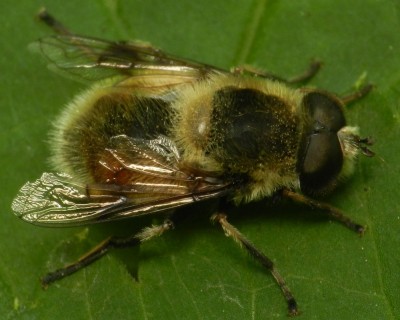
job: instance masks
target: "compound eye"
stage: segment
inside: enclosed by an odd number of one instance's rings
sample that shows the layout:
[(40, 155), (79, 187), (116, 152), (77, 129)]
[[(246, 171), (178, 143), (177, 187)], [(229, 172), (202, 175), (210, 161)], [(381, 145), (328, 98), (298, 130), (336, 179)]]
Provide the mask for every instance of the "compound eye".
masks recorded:
[(306, 194), (319, 194), (324, 193), (334, 187), (343, 165), (343, 154), (337, 133), (346, 124), (342, 109), (342, 106), (339, 100), (327, 93), (321, 92), (311, 92), (306, 94), (303, 100), (303, 110), (305, 114), (305, 121), (303, 129), (303, 136), (299, 151), (298, 169), (300, 180), (301, 190)]
[(339, 100), (327, 93), (321, 92), (309, 92), (303, 99), (303, 109), (309, 117), (311, 122), (312, 127), (307, 128), (312, 131), (316, 130), (315, 125), (317, 123), (326, 131), (337, 132), (346, 125), (346, 123), (342, 109), (342, 106)]
[(318, 133), (310, 135), (307, 139), (305, 153), (302, 166), (300, 169), (300, 182), (302, 191), (307, 194), (316, 194), (324, 192), (331, 183), (335, 181), (341, 170), (343, 163), (343, 156), (341, 147), (336, 133), (331, 133)]

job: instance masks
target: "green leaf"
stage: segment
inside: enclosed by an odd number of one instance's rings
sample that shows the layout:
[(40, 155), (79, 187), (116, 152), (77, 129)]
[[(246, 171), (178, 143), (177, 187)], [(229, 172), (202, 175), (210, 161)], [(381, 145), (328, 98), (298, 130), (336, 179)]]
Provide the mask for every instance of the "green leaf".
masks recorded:
[[(363, 135), (374, 136), (376, 157), (360, 159), (354, 177), (326, 200), (345, 211), (356, 220), (369, 227), (362, 239), (337, 223), (327, 221), (322, 214), (288, 204), (276, 206), (259, 203), (237, 208), (230, 221), (273, 260), (297, 298), (303, 319), (396, 319), (400, 313), (398, 294), (400, 262), (400, 219), (398, 195), (400, 176), (400, 98), (400, 30), (398, 1), (392, 0), (260, 1), (175, 1), (171, 0), (133, 1), (100, 0), (95, 2), (73, 0), (57, 4), (47, 0), (48, 9), (75, 33), (111, 39), (143, 39), (174, 54), (226, 68), (245, 63), (288, 77), (304, 71), (312, 57), (324, 61), (324, 68), (309, 85), (342, 94), (347, 93), (363, 74), (377, 87), (369, 96), (348, 108), (349, 123), (360, 125)], [(40, 176), (42, 171), (49, 171), (47, 133), (60, 109), (84, 87), (47, 71), (42, 57), (28, 53), (27, 45), (41, 36), (52, 33), (35, 21), (34, 16), (44, 1), (3, 1), (1, 13), (1, 110), (0, 161), (2, 194), (0, 201), (2, 216), (0, 227), (0, 313), (4, 319), (281, 319), (287, 319), (286, 305), (278, 287), (270, 275), (226, 237), (219, 228), (208, 223), (211, 212), (208, 204), (182, 209), (182, 213), (190, 216), (196, 210), (196, 216), (165, 236), (145, 244), (140, 249), (128, 249), (111, 254), (83, 270), (54, 284), (45, 291), (41, 289), (38, 279), (43, 274), (73, 260), (108, 235), (134, 233), (151, 220), (143, 219), (87, 228), (49, 229), (35, 227), (18, 220), (11, 212), (10, 204), (21, 185)]]

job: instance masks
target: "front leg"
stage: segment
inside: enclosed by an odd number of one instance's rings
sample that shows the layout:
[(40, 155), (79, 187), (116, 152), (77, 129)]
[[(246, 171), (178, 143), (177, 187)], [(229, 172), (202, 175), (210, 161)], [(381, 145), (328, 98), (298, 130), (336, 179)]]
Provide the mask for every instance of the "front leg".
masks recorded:
[(327, 203), (319, 201), (313, 199), (296, 192), (292, 191), (288, 189), (284, 189), (281, 194), (283, 197), (288, 198), (298, 203), (304, 204), (309, 207), (319, 209), (329, 217), (341, 223), (351, 230), (358, 233), (358, 234), (363, 235), (366, 229), (365, 227), (359, 224), (348, 217), (340, 210), (334, 207)]

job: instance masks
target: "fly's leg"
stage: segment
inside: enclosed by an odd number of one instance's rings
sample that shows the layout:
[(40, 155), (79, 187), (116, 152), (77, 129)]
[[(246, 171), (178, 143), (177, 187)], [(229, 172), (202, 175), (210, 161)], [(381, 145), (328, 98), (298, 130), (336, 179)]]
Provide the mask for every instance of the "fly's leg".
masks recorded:
[(291, 78), (287, 79), (278, 76), (268, 72), (262, 71), (249, 65), (245, 65), (237, 67), (232, 68), (231, 72), (235, 74), (249, 74), (256, 77), (260, 77), (292, 84), (304, 83), (310, 80), (317, 74), (321, 67), (322, 63), (318, 61), (312, 61), (309, 66), (307, 70), (306, 70), (301, 74)]
[(342, 97), (341, 100), (345, 105), (348, 104), (352, 103), (361, 99), (367, 95), (373, 88), (374, 86), (371, 84), (367, 84), (360, 89), (347, 95), (347, 96)]
[(153, 225), (150, 227), (146, 227), (136, 234), (132, 236), (122, 238), (116, 237), (110, 237), (100, 243), (75, 262), (71, 264), (45, 275), (41, 280), (41, 285), (45, 288), (50, 284), (67, 276), (72, 274), (89, 265), (102, 257), (112, 249), (130, 247), (138, 245), (143, 242), (152, 239), (153, 237), (160, 236), (166, 231), (173, 229), (174, 225), (171, 220), (167, 219), (160, 225)]
[(218, 213), (211, 216), (211, 221), (219, 223), (224, 231), (226, 235), (230, 237), (243, 248), (256, 260), (265, 268), (270, 272), (275, 279), (279, 286), (284, 296), (288, 306), (289, 315), (293, 316), (299, 314), (296, 301), (291, 291), (283, 278), (275, 267), (273, 262), (259, 250), (237, 229), (227, 221), (227, 216), (222, 213)]
[(55, 32), (58, 34), (63, 35), (73, 35), (65, 26), (51, 15), (49, 14), (45, 8), (42, 8), (37, 15), (39, 19), (49, 27)]
[(310, 64), (307, 70), (306, 70), (301, 74), (286, 80), (287, 83), (295, 84), (298, 83), (302, 83), (310, 81), (318, 72), (323, 64), (319, 61), (314, 61), (313, 59)]
[(358, 234), (363, 235), (366, 229), (365, 227), (357, 223), (348, 217), (340, 210), (330, 205), (330, 204), (318, 201), (305, 196), (287, 189), (283, 189), (282, 192), (282, 196), (290, 199), (298, 203), (307, 205), (308, 207), (319, 209), (326, 214), (331, 218), (341, 223), (351, 230), (358, 233)]

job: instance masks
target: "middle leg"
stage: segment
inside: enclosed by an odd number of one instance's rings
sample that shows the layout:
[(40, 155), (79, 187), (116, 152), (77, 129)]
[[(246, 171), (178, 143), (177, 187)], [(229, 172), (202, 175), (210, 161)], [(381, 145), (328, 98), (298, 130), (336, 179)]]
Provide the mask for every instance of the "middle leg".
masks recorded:
[(212, 216), (211, 220), (220, 224), (226, 235), (230, 237), (243, 248), (256, 260), (265, 268), (270, 272), (275, 279), (279, 286), (282, 292), (287, 303), (289, 314), (291, 316), (298, 315), (299, 313), (297, 306), (297, 303), (291, 291), (283, 278), (276, 268), (273, 262), (250, 242), (242, 233), (227, 221), (227, 216), (223, 213), (217, 213)]

